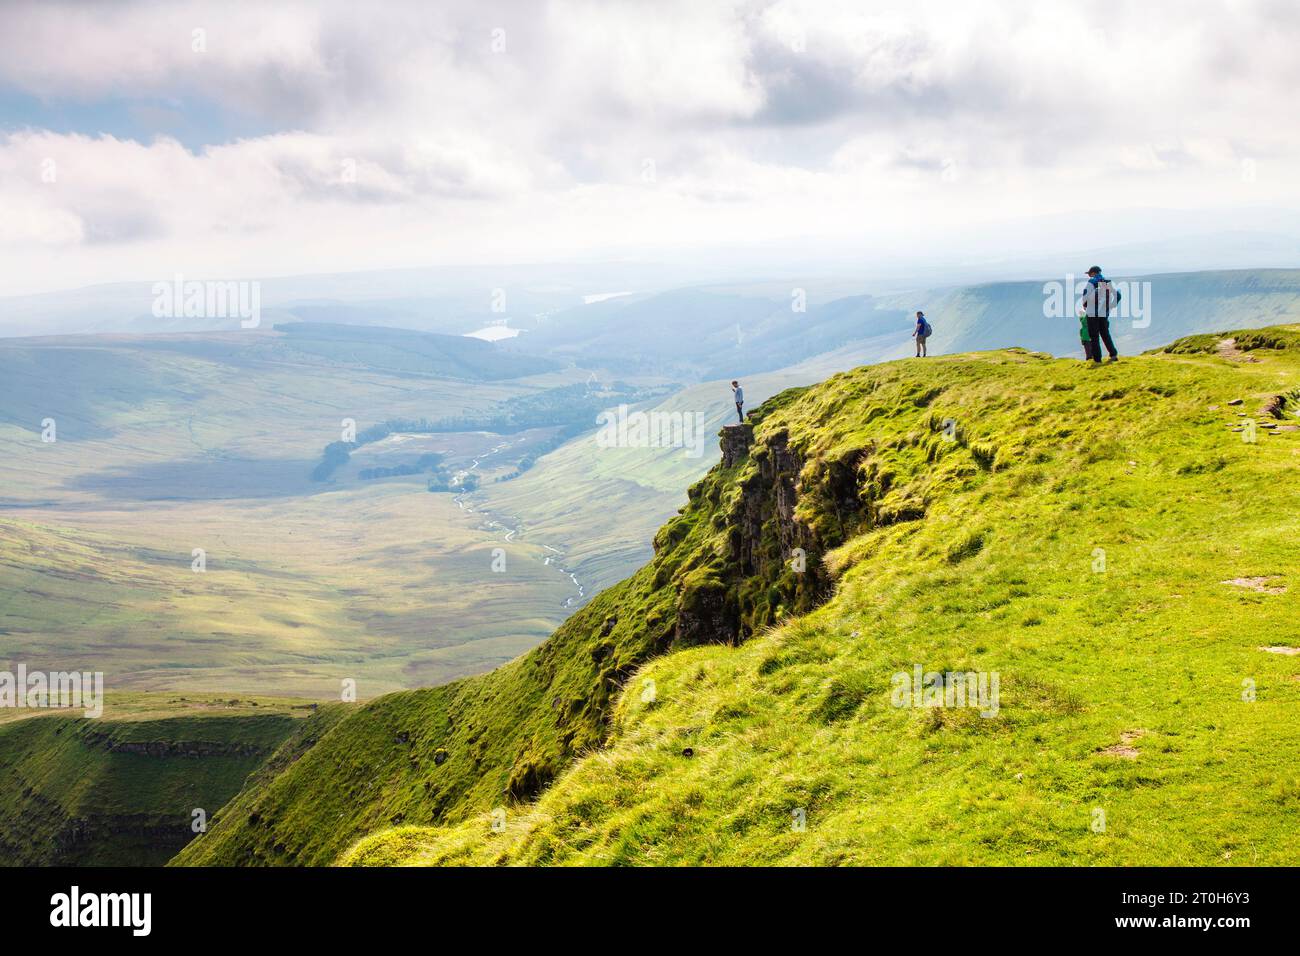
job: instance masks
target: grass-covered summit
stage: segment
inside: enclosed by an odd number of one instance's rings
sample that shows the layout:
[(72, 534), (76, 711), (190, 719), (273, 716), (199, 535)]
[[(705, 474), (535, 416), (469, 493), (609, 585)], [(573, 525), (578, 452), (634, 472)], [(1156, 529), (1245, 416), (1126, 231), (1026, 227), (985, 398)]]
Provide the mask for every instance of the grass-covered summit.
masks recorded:
[[(1300, 461), (1300, 331), (1291, 327), (1193, 342), (1101, 367), (1018, 350), (903, 361), (842, 373), (815, 387), (787, 392), (761, 407), (750, 436), (733, 429), (721, 464), (693, 489), (683, 513), (660, 530), (653, 562), (566, 622), (549, 642), (500, 670), (441, 688), (384, 696), (341, 718), (275, 775), (260, 775), (176, 861), (181, 863), (864, 864), (905, 863), (1295, 863), (1300, 809), (1300, 753), (1296, 477)], [(999, 675), (997, 716), (968, 707), (897, 707), (897, 678), (921, 670)]]

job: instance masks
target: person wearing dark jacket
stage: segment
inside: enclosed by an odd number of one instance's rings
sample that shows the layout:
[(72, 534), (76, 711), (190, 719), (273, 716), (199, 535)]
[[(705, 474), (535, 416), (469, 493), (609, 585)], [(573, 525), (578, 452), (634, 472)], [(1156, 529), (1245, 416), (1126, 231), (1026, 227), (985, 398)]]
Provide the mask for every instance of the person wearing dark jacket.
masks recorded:
[(1088, 277), (1080, 304), (1086, 317), (1090, 340), (1091, 359), (1100, 365), (1101, 359), (1101, 347), (1104, 342), (1111, 363), (1118, 360), (1117, 350), (1112, 339), (1109, 324), (1110, 315), (1121, 299), (1121, 295), (1104, 276), (1099, 266), (1092, 266), (1088, 271)]

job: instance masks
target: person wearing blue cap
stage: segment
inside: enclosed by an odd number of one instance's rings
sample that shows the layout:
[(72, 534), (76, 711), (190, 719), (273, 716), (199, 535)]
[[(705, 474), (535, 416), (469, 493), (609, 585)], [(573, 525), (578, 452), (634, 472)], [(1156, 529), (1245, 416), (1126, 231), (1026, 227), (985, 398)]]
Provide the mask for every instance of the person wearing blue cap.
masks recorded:
[(1093, 265), (1087, 272), (1088, 277), (1080, 304), (1086, 318), (1090, 342), (1090, 358), (1097, 364), (1101, 364), (1101, 347), (1104, 342), (1111, 362), (1118, 361), (1118, 354), (1110, 333), (1109, 320), (1112, 311), (1123, 297), (1103, 275), (1101, 267)]

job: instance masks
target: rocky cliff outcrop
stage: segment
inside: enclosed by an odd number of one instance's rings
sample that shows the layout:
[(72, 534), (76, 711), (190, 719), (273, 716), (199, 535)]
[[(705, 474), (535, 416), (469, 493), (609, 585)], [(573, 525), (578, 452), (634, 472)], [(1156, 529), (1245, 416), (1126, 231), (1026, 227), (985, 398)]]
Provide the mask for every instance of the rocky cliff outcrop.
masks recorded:
[(125, 741), (114, 738), (111, 734), (86, 732), (80, 736), (88, 745), (102, 747), (112, 753), (130, 753), (159, 758), (175, 758), (230, 757), (253, 758), (269, 756), (271, 749), (249, 743), (195, 741)]
[(755, 439), (752, 424), (726, 426), (721, 432), (722, 468), (734, 472), (734, 494), (722, 483), (696, 485), (692, 495), (709, 494), (721, 510), (712, 520), (725, 534), (725, 545), (706, 562), (698, 562), (680, 577), (674, 643), (739, 642), (786, 615), (806, 612), (827, 599), (834, 583), (821, 558), (872, 517), (872, 479), (876, 477), (870, 464), (871, 448), (857, 449), (835, 460), (808, 460), (792, 445), (789, 433), (782, 428)]
[(720, 434), (722, 457), (722, 465), (725, 469), (734, 467), (746, 457), (753, 440), (753, 426), (747, 423), (724, 426)]

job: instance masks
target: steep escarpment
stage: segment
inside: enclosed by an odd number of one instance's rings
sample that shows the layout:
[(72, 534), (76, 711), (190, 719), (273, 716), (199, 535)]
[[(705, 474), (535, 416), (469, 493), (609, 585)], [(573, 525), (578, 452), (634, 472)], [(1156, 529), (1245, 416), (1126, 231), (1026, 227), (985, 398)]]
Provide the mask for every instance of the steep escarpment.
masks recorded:
[[(342, 859), (352, 864), (1238, 864), (1297, 863), (1300, 787), (1292, 756), (1300, 750), (1300, 648), (1297, 644), (1300, 422), (1288, 408), (1300, 370), (1294, 327), (1234, 337), (1249, 361), (1218, 347), (1232, 332), (1102, 367), (1016, 350), (902, 362), (856, 370), (762, 407), (751, 428), (724, 435), (724, 462), (691, 493), (690, 505), (660, 532), (657, 558), (603, 614), (616, 623), (548, 646), (556, 672), (584, 652), (618, 664), (598, 747), (579, 753), (535, 796), (464, 807), (433, 826), (391, 825), (358, 842)], [(901, 693), (916, 673), (998, 688), (983, 700)], [(615, 636), (628, 617), (656, 620), (660, 640), (627, 657)]]
[[(925, 505), (919, 492), (917, 463), (898, 454), (922, 442), (931, 447), (943, 437), (958, 442), (960, 435), (940, 436), (944, 423), (932, 415), (924, 416), (924, 433), (890, 437), (876, 436), (845, 444), (826, 454), (817, 444), (815, 431), (792, 434), (789, 427), (768, 427), (755, 439), (752, 424), (729, 426), (722, 431), (722, 470), (735, 473), (730, 483), (703, 482), (691, 489), (692, 500), (702, 495), (714, 525), (724, 533), (715, 550), (691, 556), (704, 559), (684, 568), (676, 629), (676, 647), (705, 642), (737, 643), (791, 615), (805, 614), (828, 598), (834, 583), (835, 570), (822, 559), (861, 531), (923, 517)], [(878, 415), (918, 412), (931, 402), (938, 392), (905, 380), (881, 389), (876, 396)], [(674, 530), (671, 521), (659, 538), (670, 538)], [(786, 402), (794, 401), (803, 389), (783, 396)], [(776, 409), (764, 406), (764, 417)]]
[[(824, 462), (785, 432), (761, 432), (763, 420), (799, 398), (795, 389), (762, 406), (749, 427), (724, 431), (726, 457), (689, 491), (687, 504), (656, 535), (654, 559), (634, 576), (599, 595), (537, 649), (489, 674), (426, 690), (396, 693), (360, 705), (319, 732), (275, 777), (258, 776), (176, 860), (178, 864), (306, 864), (331, 862), (352, 840), (384, 826), (454, 822), (472, 814), (533, 799), (578, 755), (604, 746), (616, 699), (638, 667), (670, 650), (702, 644), (736, 644), (789, 615), (809, 610), (828, 595), (833, 578), (821, 557), (864, 521), (899, 520), (911, 511), (886, 504), (896, 484), (907, 486), (909, 465), (885, 479), (875, 449)], [(882, 402), (913, 409), (919, 393), (906, 381), (882, 388)]]
[(286, 714), (250, 716), (218, 715), (145, 720), (90, 719), (61, 715), (34, 716), (0, 725), (0, 859), (11, 865), (162, 865), (194, 836), (195, 810), (208, 818), (241, 789), (247, 777), (271, 755), (302, 721)]

